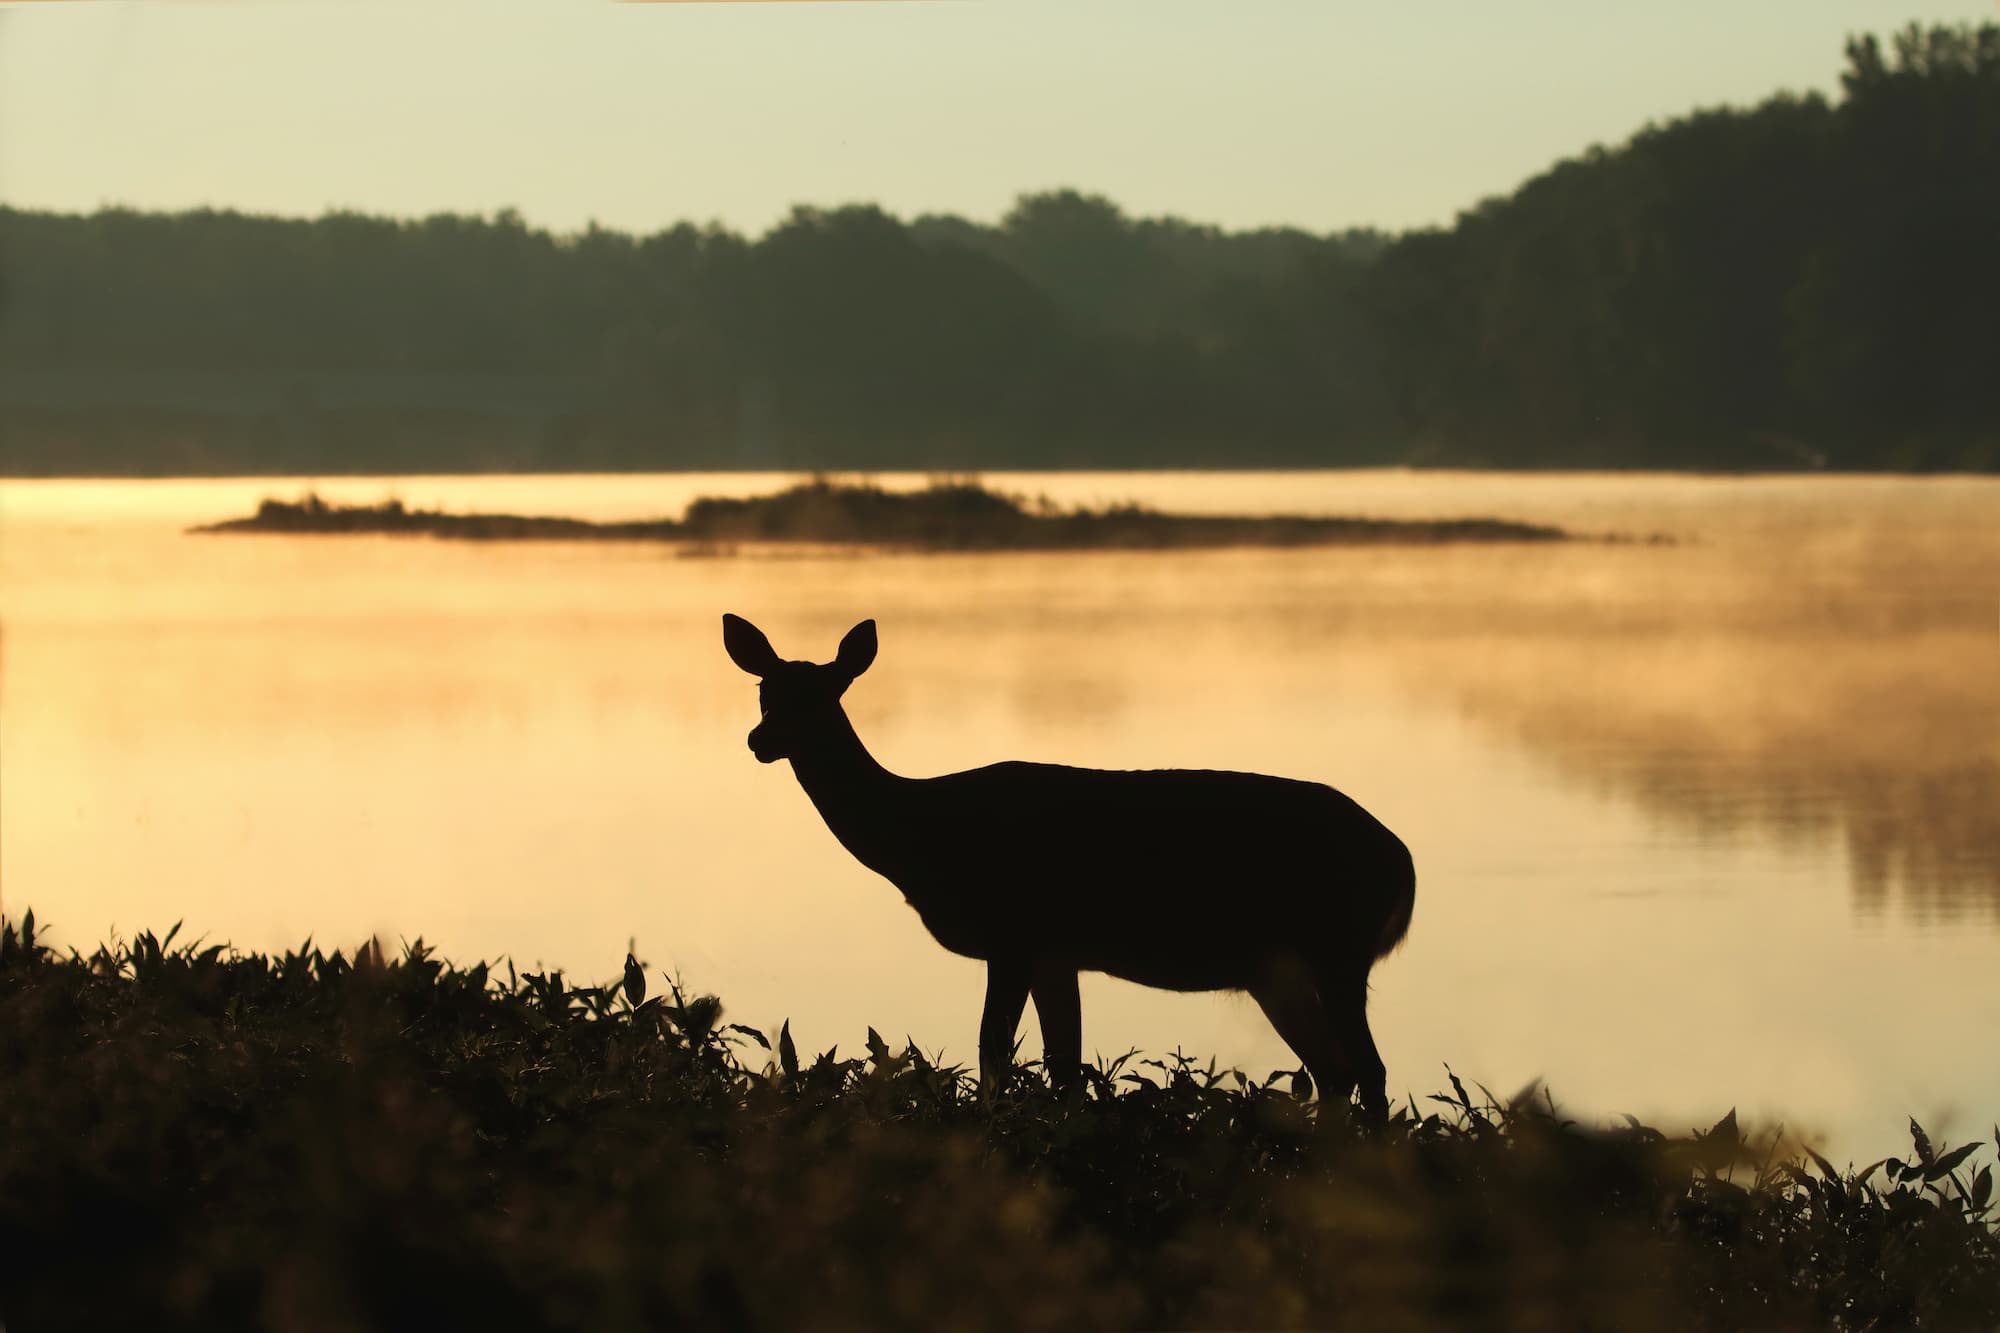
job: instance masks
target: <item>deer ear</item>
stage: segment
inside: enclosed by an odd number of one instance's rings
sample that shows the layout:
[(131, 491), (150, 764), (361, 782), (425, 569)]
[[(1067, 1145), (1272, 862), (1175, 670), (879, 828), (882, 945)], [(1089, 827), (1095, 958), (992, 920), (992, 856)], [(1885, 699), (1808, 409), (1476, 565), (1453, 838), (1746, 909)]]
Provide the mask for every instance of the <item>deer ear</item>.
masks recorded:
[(871, 619), (862, 622), (849, 631), (840, 643), (834, 664), (850, 677), (857, 677), (867, 669), (877, 654), (878, 645), (875, 621)]
[(767, 677), (777, 669), (781, 662), (764, 633), (743, 618), (725, 613), (723, 617), (723, 635), (725, 647), (732, 661), (744, 671), (760, 678)]

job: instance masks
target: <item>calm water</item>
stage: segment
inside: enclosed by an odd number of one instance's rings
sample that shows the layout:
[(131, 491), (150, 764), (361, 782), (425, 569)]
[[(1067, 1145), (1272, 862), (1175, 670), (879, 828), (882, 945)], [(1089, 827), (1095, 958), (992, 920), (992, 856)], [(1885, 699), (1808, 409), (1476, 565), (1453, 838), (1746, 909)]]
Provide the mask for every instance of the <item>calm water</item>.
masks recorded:
[[(1854, 1157), (1898, 1149), (1905, 1114), (1976, 1133), (1999, 1113), (2000, 941), (2000, 484), (1989, 480), (1723, 479), (1384, 473), (989, 477), (1065, 501), (1138, 499), (1183, 510), (1517, 517), (1593, 531), (1673, 532), (1681, 545), (1148, 554), (683, 558), (646, 546), (468, 546), (420, 540), (192, 537), (180, 530), (303, 488), (284, 482), (6, 483), (0, 490), (4, 679), (0, 684), (0, 882), (11, 914), (32, 906), (66, 944), (171, 925), (248, 948), (422, 936), (462, 961), (504, 953), (600, 979), (615, 976), (628, 940), (754, 1025), (790, 1017), (802, 1047), (855, 1046), (868, 1025), (972, 1061), (982, 970), (935, 947), (895, 891), (847, 859), (782, 766), (759, 767), (745, 747), (755, 688), (721, 653), (719, 613), (751, 616), (787, 655), (825, 659), (853, 621), (878, 618), (882, 655), (848, 698), (859, 731), (891, 769), (922, 775), (1016, 757), (1115, 767), (1194, 766), (1265, 770), (1339, 785), (1405, 836), (1419, 862), (1418, 908), (1408, 944), (1375, 972), (1374, 1021), (1394, 1090), (1434, 1091), (1444, 1062), (1505, 1092), (1540, 1074), (1579, 1113), (1632, 1112), (1683, 1128), (1729, 1109), (1784, 1120)], [(362, 479), (321, 485), (329, 497), (608, 517), (676, 513), (691, 495), (775, 488), (784, 477)], [(1173, 996), (1086, 978), (1085, 1049), (1187, 1049), (1262, 1073), (1293, 1062), (1247, 999)]]

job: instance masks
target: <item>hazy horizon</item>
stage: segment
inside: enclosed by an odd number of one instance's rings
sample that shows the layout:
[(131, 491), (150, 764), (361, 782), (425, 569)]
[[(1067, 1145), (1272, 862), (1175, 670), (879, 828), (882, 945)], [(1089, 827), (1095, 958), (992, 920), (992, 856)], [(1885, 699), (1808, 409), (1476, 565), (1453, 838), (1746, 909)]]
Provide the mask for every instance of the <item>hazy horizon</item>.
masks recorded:
[(1859, 0), (1610, 12), (1566, 0), (1503, 13), (1458, 2), (1364, 13), (1285, 2), (1246, 12), (1183, 4), (637, 5), (530, 0), (476, 7), (440, 0), (417, 6), (29, 6), (0, 10), (0, 202), (51, 211), (218, 209), (307, 218), (337, 209), (404, 217), (517, 209), (530, 224), (565, 233), (595, 224), (642, 234), (686, 220), (759, 235), (800, 205), (874, 204), (901, 218), (944, 213), (992, 223), (1022, 194), (1069, 187), (1109, 197), (1134, 216), (1173, 216), (1226, 229), (1402, 230), (1438, 224), (1564, 159), (1705, 106), (1752, 104), (1778, 92), (1835, 92), (1847, 34), (1994, 17), (1990, 3), (1934, 4), (1891, 12)]

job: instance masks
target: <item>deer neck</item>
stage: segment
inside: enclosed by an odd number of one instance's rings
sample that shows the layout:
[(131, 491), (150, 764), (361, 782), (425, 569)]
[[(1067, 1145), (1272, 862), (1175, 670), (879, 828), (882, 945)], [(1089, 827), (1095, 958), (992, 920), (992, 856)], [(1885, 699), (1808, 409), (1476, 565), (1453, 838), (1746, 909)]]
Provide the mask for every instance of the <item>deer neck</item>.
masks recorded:
[(910, 780), (895, 775), (878, 763), (864, 746), (842, 709), (837, 711), (830, 731), (809, 749), (790, 758), (796, 778), (832, 832), (858, 860), (885, 875), (899, 818), (899, 801)]

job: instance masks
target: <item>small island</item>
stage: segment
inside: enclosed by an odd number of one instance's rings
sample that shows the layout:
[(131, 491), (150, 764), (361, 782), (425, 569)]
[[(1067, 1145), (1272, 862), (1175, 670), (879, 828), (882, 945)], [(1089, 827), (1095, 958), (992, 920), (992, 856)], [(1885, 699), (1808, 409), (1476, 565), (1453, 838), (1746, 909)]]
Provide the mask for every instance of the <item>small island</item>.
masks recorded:
[(566, 517), (452, 513), (408, 508), (399, 499), (366, 506), (335, 505), (311, 493), (296, 502), (265, 499), (254, 516), (195, 527), (195, 533), (358, 534), (420, 535), (474, 541), (661, 541), (715, 547), (785, 543), (954, 552), (1137, 550), (1344, 545), (1576, 541), (1575, 535), (1554, 527), (1488, 517), (1423, 520), (1340, 517), (1169, 514), (1135, 504), (1073, 509), (994, 491), (974, 481), (946, 480), (912, 492), (817, 478), (764, 497), (696, 499), (681, 518), (601, 523)]

